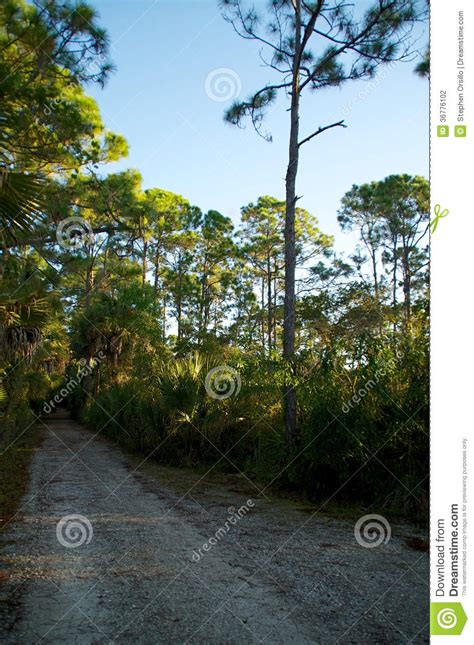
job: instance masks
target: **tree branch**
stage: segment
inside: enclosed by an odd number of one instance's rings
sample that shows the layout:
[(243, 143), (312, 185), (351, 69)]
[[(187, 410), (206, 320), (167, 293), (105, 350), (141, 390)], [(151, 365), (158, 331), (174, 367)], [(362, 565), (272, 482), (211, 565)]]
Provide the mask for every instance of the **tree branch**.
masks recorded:
[(336, 127), (340, 127), (347, 128), (347, 125), (344, 124), (344, 120), (343, 120), (336, 122), (323, 127), (319, 127), (318, 130), (317, 130), (310, 135), (299, 142), (298, 143), (298, 147), (302, 146), (304, 144), (309, 141), (316, 136), (329, 129)]

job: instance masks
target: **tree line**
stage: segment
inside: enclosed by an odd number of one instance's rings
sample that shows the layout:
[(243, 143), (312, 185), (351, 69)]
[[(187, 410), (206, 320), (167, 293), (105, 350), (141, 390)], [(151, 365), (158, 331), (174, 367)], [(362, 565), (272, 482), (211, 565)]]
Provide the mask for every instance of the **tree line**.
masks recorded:
[[(108, 56), (108, 38), (89, 4), (56, 0), (32, 3), (9, 0), (0, 7), (1, 136), (0, 141), (1, 286), (0, 293), (0, 402), (3, 442), (10, 442), (66, 387), (65, 403), (88, 424), (132, 448), (177, 465), (211, 465), (320, 498), (340, 487), (342, 498), (371, 499), (409, 512), (424, 513), (426, 500), (429, 186), (425, 178), (401, 173), (348, 188), (336, 215), (342, 228), (358, 239), (352, 254), (337, 254), (332, 237), (322, 231), (315, 215), (299, 206), (295, 190), (299, 148), (333, 125), (328, 125), (298, 139), (299, 95), (307, 87), (317, 90), (374, 73), (377, 65), (406, 55), (406, 31), (414, 19), (410, 2), (382, 2), (355, 21), (339, 3), (274, 2), (271, 9), (278, 24), (270, 68), (285, 78), (281, 88), (267, 86), (246, 101), (231, 107), (226, 117), (235, 124), (248, 115), (261, 133), (264, 110), (279, 89), (289, 92), (291, 128), (286, 198), (262, 195), (242, 206), (240, 223), (215, 210), (204, 212), (184, 197), (161, 188), (143, 188), (139, 170), (102, 174), (100, 165), (127, 155), (127, 141), (106, 128), (95, 101), (86, 94), (87, 83), (105, 83), (113, 68)], [(225, 15), (246, 38), (264, 38), (255, 31), (261, 23), (238, 2), (225, 2)], [(328, 50), (317, 58), (308, 49), (314, 38), (328, 40)], [(339, 60), (346, 53), (353, 57), (348, 71)], [(323, 36), (317, 20), (328, 25)]]

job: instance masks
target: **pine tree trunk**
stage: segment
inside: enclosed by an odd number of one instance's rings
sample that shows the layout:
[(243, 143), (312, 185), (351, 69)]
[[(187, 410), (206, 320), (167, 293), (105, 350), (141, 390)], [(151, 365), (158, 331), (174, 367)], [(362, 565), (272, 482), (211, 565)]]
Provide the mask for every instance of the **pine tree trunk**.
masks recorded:
[(379, 290), (377, 270), (376, 252), (372, 248), (371, 252), (372, 266), (373, 275), (374, 289), (374, 295), (377, 305), (379, 304)]
[[(301, 0), (294, 0), (295, 16), (295, 53), (293, 59), (293, 73), (290, 118), (289, 159), (286, 176), (286, 211), (284, 236), (285, 242), (285, 278), (283, 354), (290, 370), (292, 371), (295, 352), (295, 284), (296, 256), (295, 221), (296, 199), (296, 181), (299, 157), (298, 137), (299, 133), (299, 73), (301, 38)], [(285, 437), (288, 447), (294, 443), (297, 425), (297, 410), (296, 391), (290, 383), (284, 390)]]
[(270, 355), (272, 347), (272, 278), (270, 258), (268, 254), (267, 259), (267, 317), (268, 339), (268, 354)]
[(277, 282), (276, 277), (277, 269), (275, 265), (273, 284), (273, 344), (275, 351), (277, 348), (277, 314), (276, 316), (277, 310)]
[(411, 275), (408, 256), (409, 254), (409, 250), (404, 241), (403, 254), (402, 264), (403, 270), (403, 282), (404, 304), (405, 322), (405, 326), (409, 326), (411, 318)]
[(394, 237), (392, 250), (393, 254), (393, 268), (392, 277), (393, 285), (392, 300), (392, 304), (394, 315), (393, 330), (395, 335), (397, 328), (396, 316), (397, 300), (397, 271), (398, 267), (397, 258), (397, 239)]
[(91, 294), (94, 286), (93, 265), (93, 261), (92, 259), (89, 265), (86, 270), (85, 289), (85, 305), (86, 309), (89, 309), (91, 305)]
[(147, 264), (147, 258), (148, 244), (145, 240), (143, 246), (142, 267), (142, 288), (144, 287), (146, 282)]
[(182, 332), (182, 315), (181, 300), (179, 299), (177, 303), (177, 336), (178, 344), (181, 340)]
[(165, 338), (165, 330), (166, 324), (165, 320), (164, 303), (164, 296), (159, 302), (159, 277), (161, 266), (160, 243), (158, 242), (156, 246), (154, 261), (154, 279), (153, 286), (154, 302), (154, 306), (157, 316), (161, 318), (162, 336), (163, 342)]
[(159, 273), (160, 271), (160, 249), (158, 243), (155, 251), (154, 268), (154, 281), (153, 288), (155, 305), (157, 304), (158, 298)]

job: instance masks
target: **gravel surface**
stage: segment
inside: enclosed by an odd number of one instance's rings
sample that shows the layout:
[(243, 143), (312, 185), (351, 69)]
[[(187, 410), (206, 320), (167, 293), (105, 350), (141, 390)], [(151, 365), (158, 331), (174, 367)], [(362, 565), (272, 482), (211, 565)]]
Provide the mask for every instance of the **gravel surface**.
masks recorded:
[[(44, 429), (44, 439), (33, 460), (30, 490), (16, 516), (4, 526), (1, 537), (0, 643), (11, 643), (208, 643), (225, 644), (266, 643), (271, 644), (336, 643), (387, 644), (428, 642), (428, 555), (407, 546), (406, 537), (417, 534), (412, 527), (392, 525), (391, 541), (376, 548), (363, 548), (354, 538), (354, 521), (340, 521), (306, 511), (295, 503), (266, 497), (241, 476), (221, 477), (222, 482), (195, 476), (190, 485), (189, 472), (156, 466), (144, 472), (117, 447), (59, 413), (51, 417)], [(60, 519), (70, 515), (79, 515), (80, 528)]]

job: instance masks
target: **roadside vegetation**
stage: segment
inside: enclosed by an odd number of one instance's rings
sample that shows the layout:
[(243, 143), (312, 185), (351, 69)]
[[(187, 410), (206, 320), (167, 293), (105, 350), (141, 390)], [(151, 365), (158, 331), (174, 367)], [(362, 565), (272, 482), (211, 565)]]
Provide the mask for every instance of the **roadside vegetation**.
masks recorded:
[[(397, 510), (422, 520), (428, 513), (428, 269), (429, 186), (425, 178), (402, 173), (349, 187), (335, 216), (355, 241), (353, 252), (342, 256), (335, 251), (332, 238), (321, 230), (316, 215), (297, 205), (294, 209), (295, 240), (287, 240), (288, 197), (262, 195), (242, 206), (240, 224), (216, 210), (203, 211), (183, 196), (158, 187), (144, 189), (138, 169), (105, 175), (103, 164), (127, 155), (127, 141), (104, 126), (96, 102), (87, 95), (87, 84), (105, 83), (111, 71), (107, 36), (89, 4), (56, 0), (33, 3), (9, 0), (0, 6), (0, 125), (0, 214), (2, 219), (0, 270), (0, 443), (4, 513), (12, 512), (11, 483), (16, 467), (25, 473), (34, 438), (35, 416), (48, 413), (45, 404), (66, 405), (91, 428), (161, 463), (236, 473), (322, 502), (327, 499)], [(294, 311), (289, 311), (293, 327), (288, 333), (288, 252), (294, 265)], [(288, 395), (295, 404), (295, 419), (287, 408)], [(343, 73), (332, 66), (322, 68), (325, 74)], [(390, 51), (384, 49), (378, 58), (390, 60)], [(379, 39), (390, 37), (381, 29)]]

